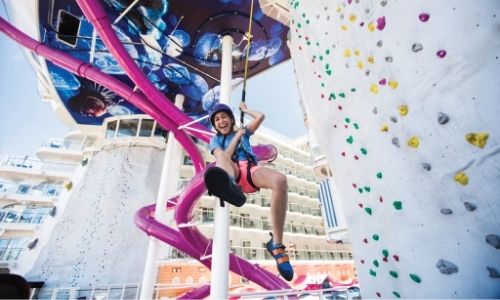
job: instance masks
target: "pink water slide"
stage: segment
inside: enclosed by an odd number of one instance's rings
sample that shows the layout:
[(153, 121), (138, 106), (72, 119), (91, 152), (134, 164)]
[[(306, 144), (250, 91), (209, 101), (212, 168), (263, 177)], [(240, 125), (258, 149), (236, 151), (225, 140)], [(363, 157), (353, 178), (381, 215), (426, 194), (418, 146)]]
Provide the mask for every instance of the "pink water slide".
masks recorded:
[[(206, 189), (203, 180), (203, 175), (205, 168), (205, 163), (191, 136), (195, 137), (204, 142), (208, 142), (207, 129), (197, 123), (192, 126), (195, 130), (191, 131), (179, 130), (178, 127), (192, 120), (174, 105), (171, 101), (158, 91), (142, 72), (134, 61), (129, 55), (111, 27), (111, 23), (98, 0), (77, 1), (88, 20), (95, 26), (99, 36), (117, 61), (141, 92), (135, 91), (125, 84), (95, 68), (91, 65), (81, 61), (61, 51), (53, 49), (31, 38), (0, 17), (0, 31), (36, 54), (77, 75), (95, 82), (111, 90), (151, 116), (177, 139), (192, 160), (196, 173), (194, 177), (179, 195), (169, 200), (166, 209), (175, 209), (175, 219), (178, 224), (188, 224), (192, 220), (194, 204), (204, 193)], [(180, 226), (178, 230), (169, 227), (155, 220), (154, 215), (155, 204), (140, 209), (136, 214), (135, 223), (149, 235), (163, 241), (194, 258), (209, 268), (211, 267), (211, 252), (211, 240), (206, 238), (195, 226)], [(267, 290), (290, 289), (287, 283), (275, 275), (235, 255), (230, 254), (230, 270), (239, 275), (258, 284)], [(273, 146), (261, 146), (254, 149), (261, 160), (269, 160), (277, 154)], [(203, 286), (182, 297), (186, 299), (191, 298), (203, 298), (210, 294), (209, 286)]]

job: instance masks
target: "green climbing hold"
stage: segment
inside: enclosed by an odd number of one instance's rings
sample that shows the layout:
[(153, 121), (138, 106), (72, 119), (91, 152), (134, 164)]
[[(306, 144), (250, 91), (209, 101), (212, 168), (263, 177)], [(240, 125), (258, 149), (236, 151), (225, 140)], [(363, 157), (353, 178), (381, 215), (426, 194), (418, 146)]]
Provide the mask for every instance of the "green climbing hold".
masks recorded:
[(329, 70), (326, 70), (327, 75), (329, 75), (329, 77), (332, 73), (332, 70), (328, 69)]
[(384, 257), (388, 257), (389, 253), (388, 250), (384, 249), (383, 248), (382, 253)]
[(374, 260), (373, 263), (375, 267), (379, 267), (379, 262), (376, 260)]
[(364, 189), (366, 192), (370, 192), (371, 190), (372, 189), (368, 186), (365, 186)]
[(396, 210), (401, 210), (402, 208), (402, 202), (400, 201), (395, 201), (394, 200), (393, 205)]
[(378, 172), (376, 175), (376, 176), (378, 179), (382, 179), (383, 175), (381, 172)]
[(372, 236), (373, 240), (378, 241), (380, 238), (378, 234), (373, 234)]
[(308, 24), (311, 22), (308, 20), (306, 20), (305, 23)]
[(356, 90), (356, 88), (351, 88), (351, 92), (355, 92)]
[(421, 283), (421, 280), (419, 276), (414, 274), (409, 274), (410, 278), (417, 283)]
[(398, 273), (395, 271), (389, 271), (389, 273), (392, 277), (397, 278), (398, 278)]
[(370, 270), (370, 275), (376, 277), (376, 272), (371, 269)]
[(350, 123), (350, 118), (346, 117), (345, 120), (346, 123)]
[(393, 295), (397, 298), (401, 298), (401, 295), (397, 292), (393, 291)]
[(350, 136), (345, 140), (350, 144), (354, 143), (353, 142), (353, 138), (354, 137)]
[(360, 150), (363, 155), (366, 155), (367, 154), (367, 150), (365, 148), (361, 148)]
[(301, 23), (297, 23), (297, 27), (300, 28), (302, 27)]
[(363, 193), (363, 189), (362, 188), (358, 188), (358, 191), (359, 193)]
[(304, 13), (302, 13), (302, 17), (305, 18), (306, 14)]
[(364, 211), (370, 215), (372, 215), (372, 209), (368, 207), (367, 207), (363, 210), (366, 210)]
[(326, 49), (325, 52), (326, 55), (329, 55), (330, 54), (330, 50), (328, 49)]
[(339, 96), (343, 98), (345, 98), (345, 93), (341, 92), (343, 93), (339, 93)]
[(336, 98), (335, 93), (330, 93), (329, 97), (330, 101), (331, 99), (335, 100)]
[(324, 60), (323, 59), (323, 56), (321, 54), (319, 57), (320, 61)]
[(325, 87), (325, 83), (321, 83), (321, 87), (325, 88), (323, 87)]
[(355, 129), (359, 129), (359, 125), (357, 123), (353, 123), (353, 125)]

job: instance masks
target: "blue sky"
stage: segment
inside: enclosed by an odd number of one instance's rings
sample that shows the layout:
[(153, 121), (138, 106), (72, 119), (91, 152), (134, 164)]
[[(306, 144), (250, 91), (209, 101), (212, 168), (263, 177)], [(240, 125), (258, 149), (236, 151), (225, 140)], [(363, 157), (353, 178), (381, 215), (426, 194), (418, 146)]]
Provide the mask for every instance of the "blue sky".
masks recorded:
[[(0, 32), (0, 155), (33, 155), (45, 138), (52, 137), (62, 138), (71, 128), (61, 122), (56, 116), (49, 104), (42, 102), (37, 90), (37, 79), (34, 71), (28, 63), (20, 47)], [(266, 113), (265, 126), (291, 138), (306, 134), (301, 110), (299, 106), (299, 98), (292, 63), (288, 61), (253, 78), (247, 82), (247, 90), (246, 103), (251, 108)], [(237, 107), (241, 96), (241, 87), (233, 93), (233, 107)], [(0, 4), (0, 15), (5, 18), (4, 7)]]

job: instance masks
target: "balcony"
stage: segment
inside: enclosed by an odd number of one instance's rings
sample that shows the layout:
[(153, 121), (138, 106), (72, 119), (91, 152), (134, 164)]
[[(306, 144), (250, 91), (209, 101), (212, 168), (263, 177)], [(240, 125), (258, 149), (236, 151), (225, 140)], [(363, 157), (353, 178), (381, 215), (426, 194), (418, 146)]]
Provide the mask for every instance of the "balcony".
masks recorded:
[(39, 158), (43, 160), (52, 158), (72, 160), (81, 160), (83, 156), (83, 152), (85, 145), (85, 140), (67, 140), (63, 139), (49, 138), (44, 141), (41, 146), (36, 153)]
[(14, 181), (19, 181), (36, 176), (55, 179), (66, 179), (75, 171), (78, 166), (76, 163), (62, 163), (46, 162), (34, 159), (30, 159), (27, 157), (7, 157), (0, 165), (0, 176), (12, 179)]
[(17, 201), (25, 203), (51, 203), (55, 198), (59, 196), (62, 188), (62, 184), (46, 183), (35, 184), (15, 183), (3, 181), (0, 181), (0, 199), (11, 200)]

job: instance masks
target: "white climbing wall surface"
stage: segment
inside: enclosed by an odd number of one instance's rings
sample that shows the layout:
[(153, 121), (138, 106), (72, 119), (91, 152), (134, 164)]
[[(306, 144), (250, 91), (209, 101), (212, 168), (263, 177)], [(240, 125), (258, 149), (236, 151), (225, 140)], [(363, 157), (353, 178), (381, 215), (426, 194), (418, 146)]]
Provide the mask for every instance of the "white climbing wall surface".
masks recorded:
[(147, 248), (147, 236), (134, 225), (134, 215), (140, 208), (155, 201), (159, 182), (164, 152), (153, 148), (135, 147), (130, 146), (100, 151), (89, 161), (86, 172), (80, 182), (73, 187), (73, 191), (59, 224), (57, 224), (47, 244), (43, 249), (33, 268), (26, 276), (30, 281), (45, 280), (45, 287), (94, 287), (100, 285), (134, 283), (141, 283)]
[(382, 0), (372, 1), (292, 0), (291, 5), (291, 51), (301, 95), (307, 108), (312, 128), (333, 169), (336, 183), (343, 200), (361, 286), (364, 298), (500, 298), (500, 58), (500, 0), (473, 1), (469, 0), (411, 1)]

